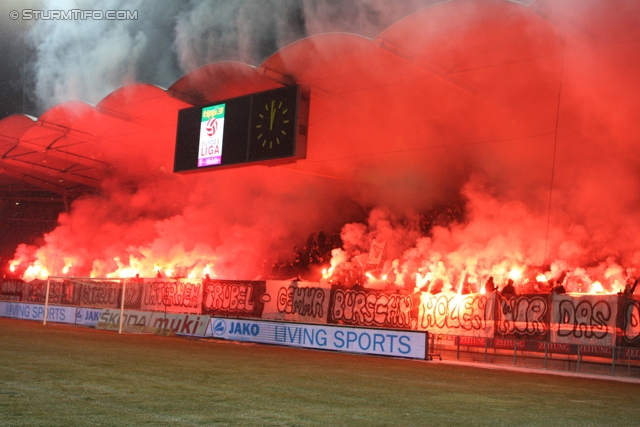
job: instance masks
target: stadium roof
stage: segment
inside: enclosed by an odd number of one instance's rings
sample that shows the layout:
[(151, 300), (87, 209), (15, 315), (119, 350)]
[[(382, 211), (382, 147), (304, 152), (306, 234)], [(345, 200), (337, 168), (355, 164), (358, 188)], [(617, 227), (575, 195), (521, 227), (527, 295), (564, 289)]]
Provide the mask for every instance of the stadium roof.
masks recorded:
[[(370, 155), (369, 162), (383, 161), (388, 158), (342, 142), (361, 138), (387, 138), (398, 149), (412, 151), (435, 139), (435, 132), (461, 135), (473, 133), (479, 139), (514, 138), (554, 131), (564, 40), (554, 24), (546, 19), (543, 7), (534, 8), (500, 0), (479, 1), (459, 0), (437, 4), (406, 17), (385, 30), (374, 40), (351, 34), (333, 33), (313, 36), (296, 42), (278, 51), (257, 67), (237, 62), (219, 62), (204, 66), (182, 77), (166, 90), (149, 84), (127, 85), (111, 93), (95, 106), (72, 100), (52, 107), (37, 119), (24, 115), (14, 115), (0, 120), (0, 189), (5, 191), (39, 189), (71, 197), (98, 190), (105, 178), (118, 169), (126, 169), (133, 152), (143, 155), (153, 141), (162, 141), (158, 146), (173, 147), (178, 109), (296, 83), (310, 86), (312, 93), (309, 136), (308, 163), (291, 166), (312, 173), (340, 175), (340, 160)], [(423, 105), (420, 111), (408, 112), (397, 105), (376, 104), (375, 99), (387, 99), (390, 92), (402, 105)], [(376, 179), (363, 173), (350, 178), (367, 181)], [(172, 150), (165, 148), (168, 163), (173, 159)], [(332, 152), (331, 163), (321, 153)]]

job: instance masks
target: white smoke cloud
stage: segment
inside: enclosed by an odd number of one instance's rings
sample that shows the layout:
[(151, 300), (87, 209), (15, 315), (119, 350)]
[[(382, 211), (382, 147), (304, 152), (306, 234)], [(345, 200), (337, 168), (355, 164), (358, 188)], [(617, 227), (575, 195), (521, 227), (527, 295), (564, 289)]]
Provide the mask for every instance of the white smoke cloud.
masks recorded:
[(35, 49), (35, 57), (32, 67), (34, 90), (33, 95), (42, 109), (70, 100), (79, 100), (94, 104), (114, 90), (126, 84), (136, 82), (142, 77), (154, 79), (148, 83), (166, 85), (179, 77), (171, 49), (171, 38), (167, 41), (161, 31), (154, 27), (159, 24), (166, 26), (166, 13), (171, 17), (177, 3), (165, 3), (161, 11), (150, 3), (141, 0), (135, 1), (106, 0), (98, 1), (68, 0), (63, 2), (57, 1), (44, 2), (38, 9), (47, 12), (53, 10), (123, 10), (137, 12), (138, 20), (95, 20), (91, 19), (55, 20), (40, 19), (36, 21), (28, 36), (28, 41)]
[(441, 3), (447, 0), (411, 0), (397, 1), (375, 0), (347, 0), (343, 1), (319, 0), (304, 0), (304, 12), (307, 34), (312, 35), (330, 32), (349, 32), (374, 39), (382, 31), (397, 21), (411, 13), (434, 4)]
[(29, 34), (29, 43), (34, 47), (35, 57), (32, 67), (34, 88), (33, 95), (42, 110), (62, 102), (75, 99), (94, 104), (114, 90), (126, 84), (138, 81), (167, 87), (183, 75), (199, 67), (215, 61), (234, 60), (256, 65), (281, 48), (308, 35), (329, 31), (344, 31), (368, 35), (372, 37), (399, 18), (431, 2), (426, 0), (413, 0), (390, 5), (378, 0), (348, 1), (335, 3), (322, 0), (299, 2), (295, 0), (269, 0), (257, 2), (251, 0), (217, 1), (194, 0), (187, 2), (164, 2), (161, 6), (155, 1), (102, 0), (98, 1), (78, 0), (56, 1), (50, 0), (37, 7), (42, 10), (125, 10), (137, 12), (138, 20), (37, 20)]

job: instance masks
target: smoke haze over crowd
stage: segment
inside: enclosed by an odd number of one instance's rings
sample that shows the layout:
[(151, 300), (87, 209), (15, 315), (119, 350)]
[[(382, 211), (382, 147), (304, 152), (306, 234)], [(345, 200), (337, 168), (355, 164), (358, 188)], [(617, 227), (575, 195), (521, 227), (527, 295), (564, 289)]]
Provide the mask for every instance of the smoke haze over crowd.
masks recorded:
[[(597, 280), (617, 291), (640, 264), (640, 134), (636, 112), (640, 110), (640, 7), (633, 0), (537, 1), (526, 6), (511, 3), (505, 13), (497, 13), (505, 2), (455, 1), (439, 4), (433, 1), (386, 2), (377, 0), (340, 2), (304, 1), (170, 3), (160, 9), (150, 2), (104, 2), (89, 9), (138, 9), (139, 21), (38, 21), (27, 36), (35, 52), (32, 71), (35, 99), (42, 110), (73, 98), (93, 104), (123, 85), (141, 81), (167, 87), (185, 74), (214, 61), (233, 60), (257, 66), (279, 50), (294, 52), (293, 42), (312, 36), (306, 48), (282, 57), (295, 78), (312, 89), (308, 158), (289, 166), (244, 168), (182, 176), (172, 174), (173, 134), (139, 144), (156, 144), (139, 162), (114, 163), (115, 172), (98, 195), (78, 198), (40, 247), (22, 245), (15, 253), (23, 268), (34, 262), (51, 273), (86, 274), (154, 274), (156, 270), (202, 275), (206, 269), (221, 278), (253, 278), (267, 273), (273, 259), (285, 257), (313, 231), (342, 232), (344, 260), (369, 251), (371, 231), (385, 244), (382, 272), (394, 272), (396, 285), (430, 274), (455, 289), (462, 280), (478, 283), (493, 275), (502, 283), (514, 268), (552, 278), (569, 269), (577, 291)], [(455, 207), (462, 214), (425, 230), (420, 215)], [(327, 32), (354, 33), (377, 41), (383, 53), (369, 54), (354, 35), (322, 36)], [(400, 40), (403, 29), (413, 37), (398, 54), (392, 42)], [(394, 33), (383, 31), (414, 11)], [(303, 57), (312, 46), (317, 56), (310, 66)], [(418, 80), (418, 68), (427, 69), (434, 77)], [(398, 57), (409, 62), (391, 74)], [(137, 156), (114, 148), (116, 155)], [(319, 67), (325, 54), (327, 68)]]

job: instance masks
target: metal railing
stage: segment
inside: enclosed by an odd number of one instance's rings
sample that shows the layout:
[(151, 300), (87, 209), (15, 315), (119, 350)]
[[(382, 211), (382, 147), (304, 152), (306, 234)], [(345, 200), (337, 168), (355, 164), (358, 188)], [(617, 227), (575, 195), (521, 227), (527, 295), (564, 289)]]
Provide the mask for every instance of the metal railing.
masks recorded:
[(544, 370), (552, 369), (572, 372), (593, 373), (640, 378), (640, 349), (628, 347), (578, 344), (562, 344), (545, 341), (532, 341), (513, 339), (468, 337), (464, 336), (436, 334), (430, 334), (429, 352), (430, 356), (453, 360), (466, 360), (471, 359), (476, 362), (518, 366), (525, 364), (529, 367)]

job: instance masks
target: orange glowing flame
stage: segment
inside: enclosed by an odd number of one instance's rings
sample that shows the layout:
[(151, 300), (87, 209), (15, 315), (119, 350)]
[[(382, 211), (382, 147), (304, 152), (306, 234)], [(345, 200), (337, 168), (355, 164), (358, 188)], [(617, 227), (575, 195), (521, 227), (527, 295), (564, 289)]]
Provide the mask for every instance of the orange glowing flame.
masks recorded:
[(65, 259), (64, 267), (61, 270), (64, 275), (68, 274), (71, 269), (73, 266), (73, 264), (71, 260), (69, 259)]
[(516, 280), (520, 279), (522, 276), (522, 269), (521, 269), (517, 267), (513, 267), (510, 271), (508, 275), (509, 278), (515, 281)]
[[(139, 274), (142, 267), (141, 263), (138, 259), (133, 256), (130, 256), (128, 265), (121, 261), (120, 257), (113, 257), (114, 261), (117, 265), (118, 268), (114, 271), (107, 273), (105, 277), (112, 278), (129, 278), (134, 277)], [(95, 276), (93, 271), (91, 277), (95, 277)]]
[(431, 272), (429, 272), (423, 276), (418, 272), (417, 274), (416, 272), (416, 287), (420, 289), (424, 287), (432, 278), (432, 276)]
[(536, 276), (536, 281), (539, 283), (544, 283), (548, 281), (547, 277), (544, 274), (540, 273)]
[(20, 263), (20, 261), (18, 260), (12, 260), (10, 263), (9, 268), (11, 272), (15, 272), (16, 268)]
[(49, 271), (44, 267), (38, 264), (33, 264), (28, 267), (25, 272), (24, 276), (25, 280), (29, 281), (31, 280), (38, 279), (43, 280), (49, 277)]
[(463, 288), (464, 286), (464, 282), (467, 274), (466, 271), (464, 271), (461, 276), (459, 282), (457, 294), (460, 295), (462, 295)]
[(332, 266), (328, 268), (324, 268), (322, 271), (322, 279), (327, 280), (332, 277), (335, 268), (336, 267)]
[(423, 276), (421, 273), (417, 272), (416, 275), (416, 285), (414, 289), (414, 292), (418, 292), (426, 286), (432, 279), (432, 273), (430, 272), (427, 273)]
[(137, 270), (136, 270), (132, 268), (122, 268), (118, 273), (119, 277), (121, 278), (125, 278), (134, 277), (138, 274)]
[(210, 275), (211, 273), (211, 264), (207, 264), (204, 268), (203, 270), (203, 274), (206, 275)]
[(591, 286), (590, 293), (593, 294), (604, 293), (605, 291), (603, 285), (598, 281), (594, 281)]

